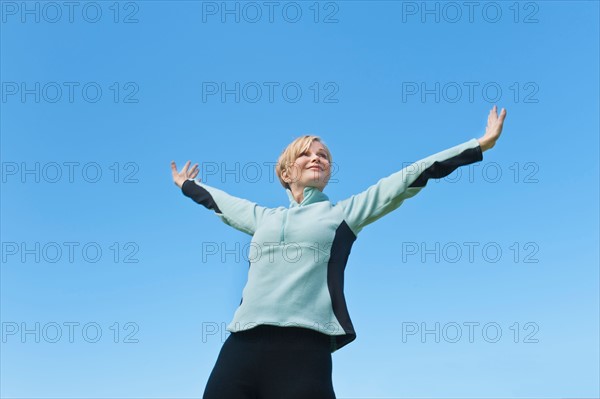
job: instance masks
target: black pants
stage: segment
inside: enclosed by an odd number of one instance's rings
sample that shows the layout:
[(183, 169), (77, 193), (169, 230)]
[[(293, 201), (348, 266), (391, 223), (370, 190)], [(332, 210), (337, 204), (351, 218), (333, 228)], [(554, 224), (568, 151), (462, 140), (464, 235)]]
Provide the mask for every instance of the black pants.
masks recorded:
[(311, 329), (296, 327), (280, 327), (268, 325), (259, 325), (250, 329), (230, 334), (222, 346), (216, 363), (210, 375), (202, 399), (335, 399), (332, 381), (332, 358), (330, 350), (330, 337)]

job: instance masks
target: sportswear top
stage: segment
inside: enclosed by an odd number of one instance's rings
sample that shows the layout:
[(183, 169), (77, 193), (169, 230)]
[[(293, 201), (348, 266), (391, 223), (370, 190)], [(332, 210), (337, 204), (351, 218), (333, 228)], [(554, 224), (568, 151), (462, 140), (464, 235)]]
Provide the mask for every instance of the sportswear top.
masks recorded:
[(484, 159), (478, 140), (473, 139), (422, 159), (382, 179), (362, 192), (333, 204), (325, 193), (313, 187), (304, 187), (302, 201), (297, 204), (290, 189), (286, 190), (290, 202), (288, 207), (267, 208), (192, 179), (185, 180), (181, 188), (184, 195), (214, 212), (227, 225), (252, 236), (248, 253), (249, 265), (247, 282), (243, 289), (241, 301), (227, 330), (231, 332), (246, 330), (261, 324), (310, 328), (330, 336), (332, 353), (356, 339), (356, 334), (346, 304), (344, 293), (344, 271), (352, 245), (363, 228), (399, 207), (405, 199), (415, 196), (425, 187), (429, 179), (445, 177), (457, 168)]

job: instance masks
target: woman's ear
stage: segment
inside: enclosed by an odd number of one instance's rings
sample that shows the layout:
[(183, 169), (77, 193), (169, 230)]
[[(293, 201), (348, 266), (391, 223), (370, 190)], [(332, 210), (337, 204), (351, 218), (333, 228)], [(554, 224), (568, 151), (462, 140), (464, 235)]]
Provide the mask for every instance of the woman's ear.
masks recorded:
[(284, 181), (285, 182), (289, 184), (289, 178), (287, 174), (287, 170), (286, 172), (285, 170), (281, 172), (281, 176)]

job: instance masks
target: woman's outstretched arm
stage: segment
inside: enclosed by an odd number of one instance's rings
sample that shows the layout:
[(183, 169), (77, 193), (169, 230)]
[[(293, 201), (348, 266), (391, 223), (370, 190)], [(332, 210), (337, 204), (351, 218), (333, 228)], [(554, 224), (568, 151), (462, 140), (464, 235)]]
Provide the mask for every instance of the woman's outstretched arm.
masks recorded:
[(479, 139), (473, 138), (463, 143), (424, 158), (382, 179), (362, 192), (336, 203), (342, 207), (346, 223), (356, 236), (364, 227), (396, 209), (408, 198), (415, 196), (425, 187), (429, 179), (437, 179), (445, 177), (459, 167), (483, 160), (482, 152), (493, 147), (500, 135), (506, 113), (503, 109), (499, 119), (496, 112), (496, 106), (494, 106), (488, 117), (488, 123), (485, 134)]
[(194, 179), (198, 174), (197, 163), (189, 170), (190, 161), (187, 162), (179, 173), (173, 160), (171, 166), (174, 183), (181, 188), (182, 193), (196, 202), (214, 211), (217, 216), (226, 224), (250, 235), (253, 235), (264, 216), (273, 211), (273, 209), (260, 206), (253, 202), (233, 196), (225, 192), (195, 180)]

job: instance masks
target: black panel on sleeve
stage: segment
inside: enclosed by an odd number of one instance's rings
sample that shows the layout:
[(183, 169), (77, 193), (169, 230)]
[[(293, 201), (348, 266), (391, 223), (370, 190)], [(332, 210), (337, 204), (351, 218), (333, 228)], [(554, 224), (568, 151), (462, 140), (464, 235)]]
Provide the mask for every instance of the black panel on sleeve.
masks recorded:
[(185, 196), (189, 197), (197, 203), (202, 205), (209, 209), (213, 209), (217, 213), (222, 213), (216, 204), (213, 198), (209, 192), (204, 188), (197, 184), (192, 180), (186, 180), (182, 185), (182, 192)]
[(457, 155), (444, 161), (440, 162), (437, 161), (423, 171), (419, 176), (409, 187), (422, 187), (426, 186), (427, 182), (430, 178), (442, 178), (448, 175), (461, 166), (467, 165), (481, 160), (483, 159), (481, 147), (478, 144), (478, 146), (468, 149)]

